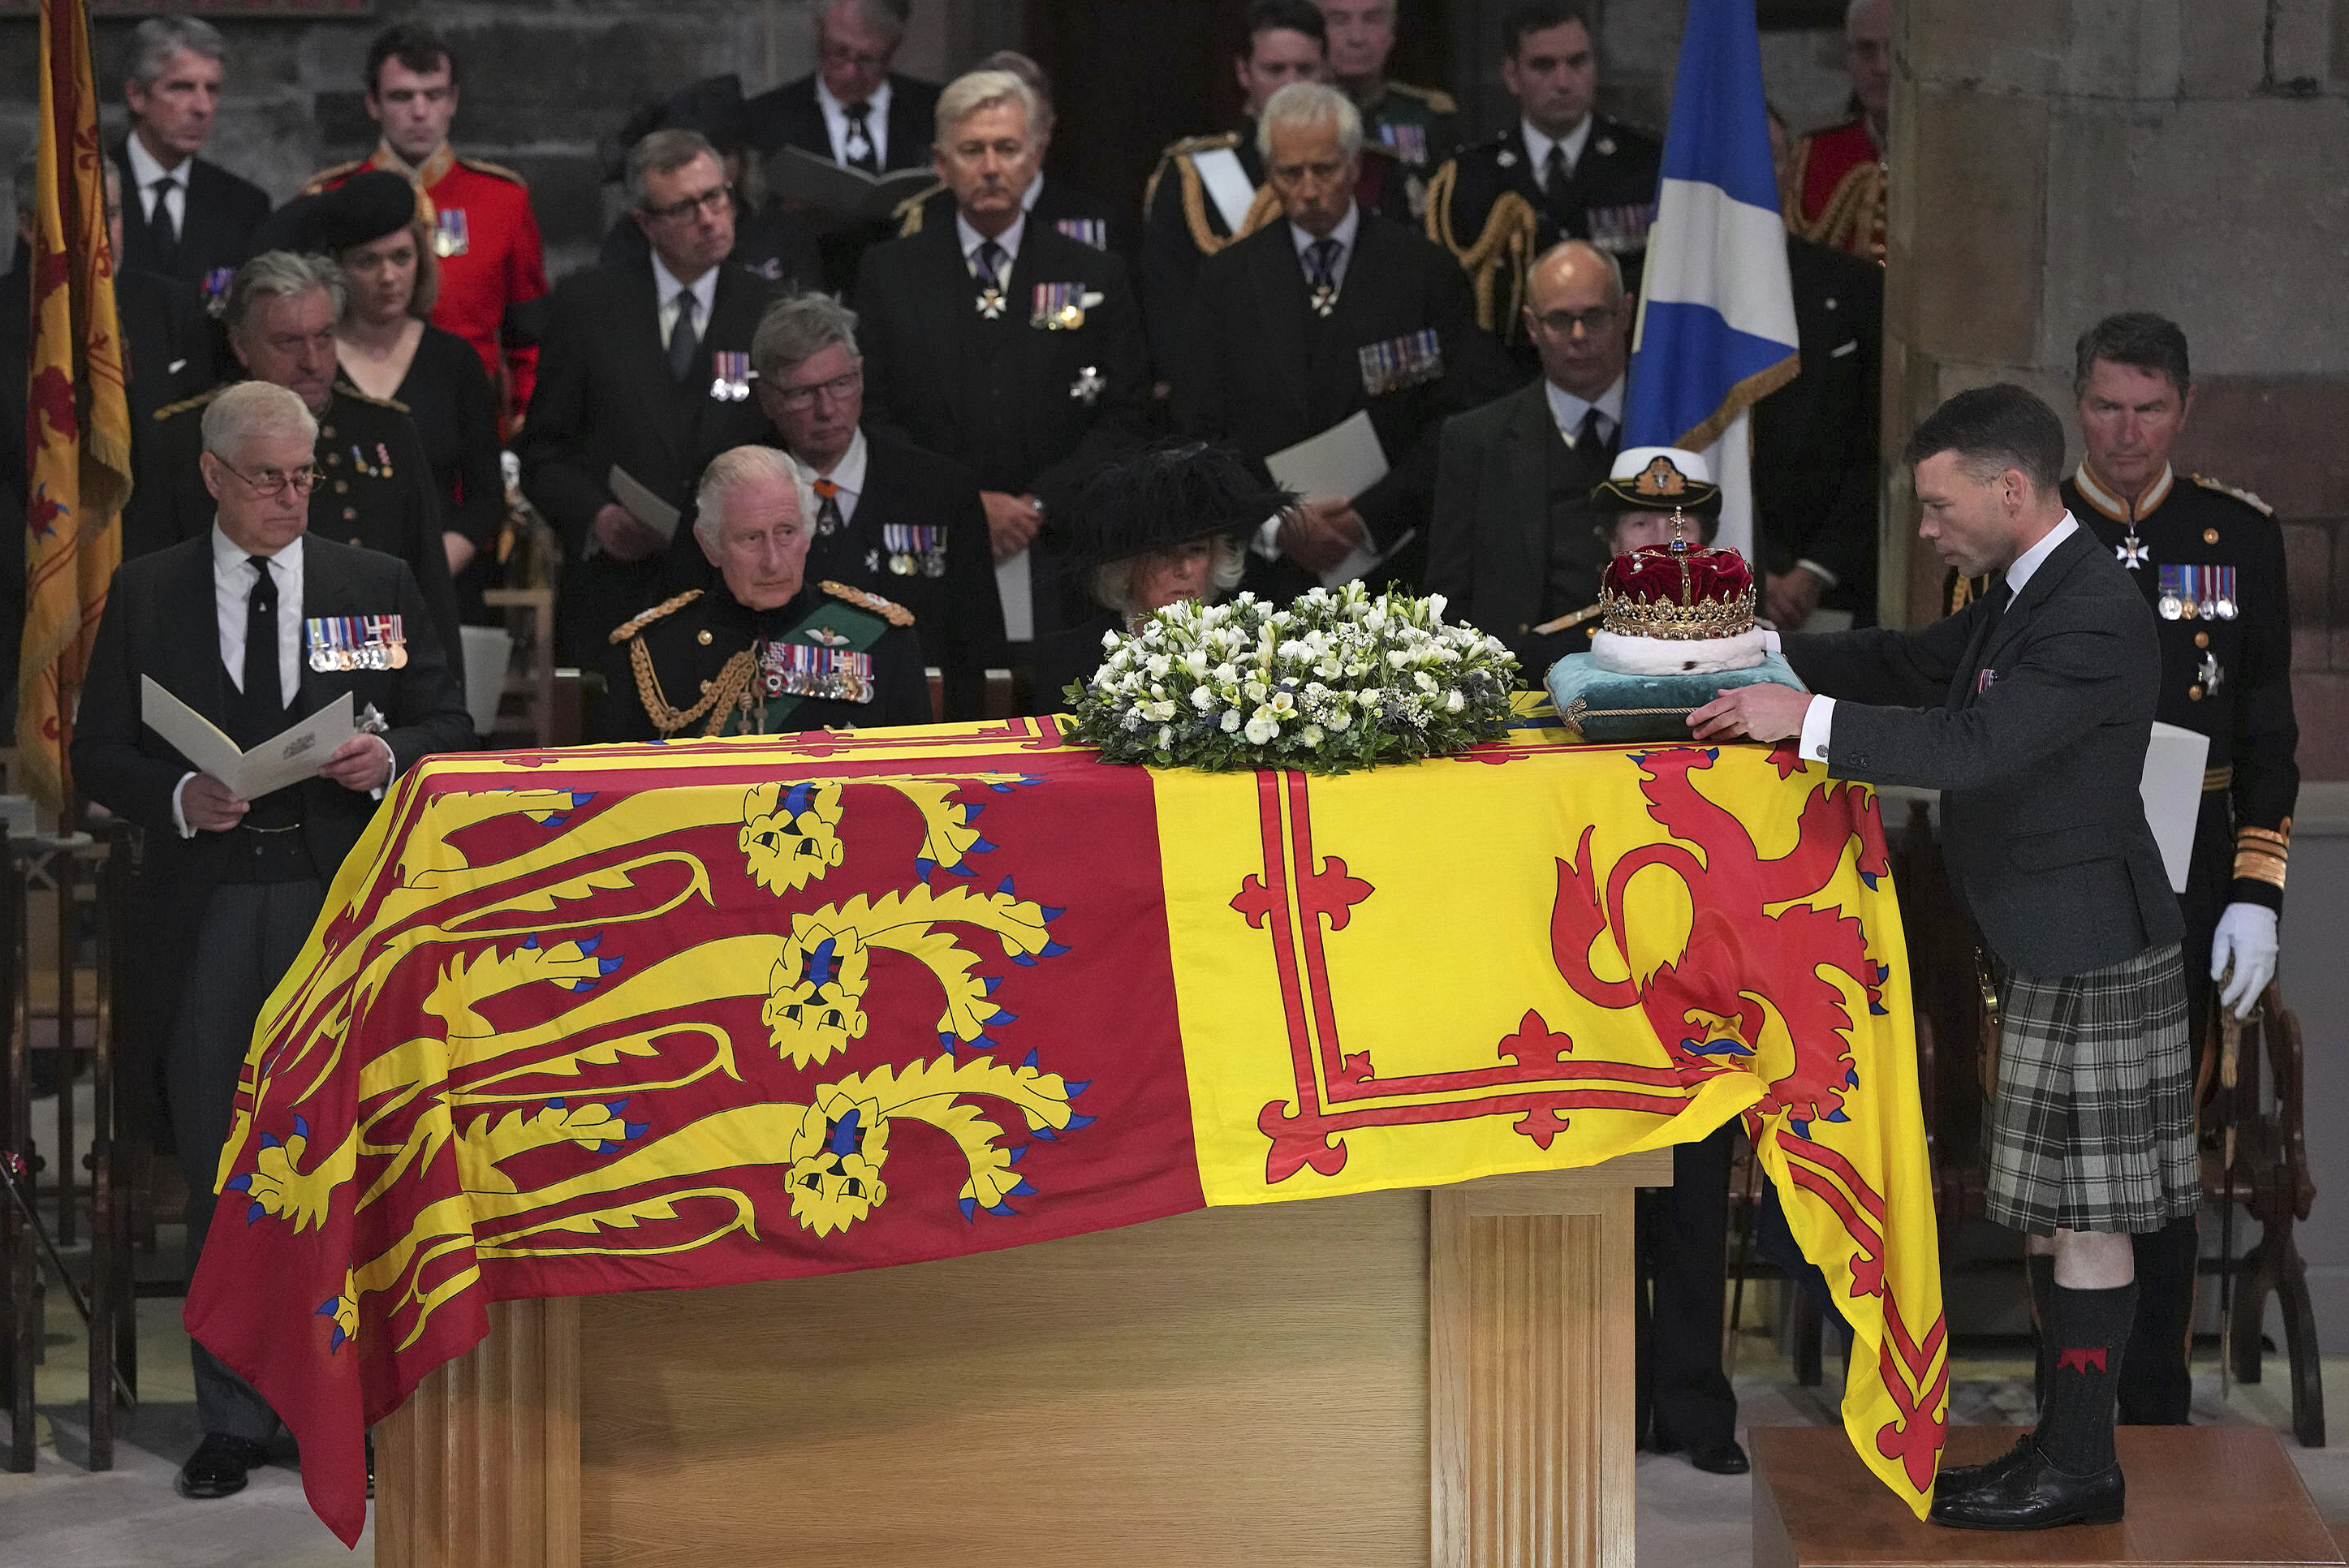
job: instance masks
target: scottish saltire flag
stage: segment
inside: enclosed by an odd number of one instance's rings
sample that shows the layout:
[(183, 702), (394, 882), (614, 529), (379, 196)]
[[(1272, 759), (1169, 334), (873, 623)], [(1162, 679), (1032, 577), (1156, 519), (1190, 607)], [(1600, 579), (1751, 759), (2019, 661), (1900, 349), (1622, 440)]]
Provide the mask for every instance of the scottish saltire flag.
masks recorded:
[(1749, 410), (1759, 398), (1793, 378), (1798, 368), (1797, 338), (1782, 219), (1768, 134), (1754, 0), (1691, 0), (1665, 147), (1658, 215), (1650, 235), (1624, 423), (1623, 446), (1671, 446), (1704, 452), (1724, 493), (1720, 543), (1754, 555)]

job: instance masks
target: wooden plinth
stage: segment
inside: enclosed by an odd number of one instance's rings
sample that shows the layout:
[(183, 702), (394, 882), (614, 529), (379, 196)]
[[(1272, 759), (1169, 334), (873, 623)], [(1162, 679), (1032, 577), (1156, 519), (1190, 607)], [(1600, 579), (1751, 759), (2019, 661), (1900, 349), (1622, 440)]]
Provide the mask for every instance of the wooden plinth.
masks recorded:
[(387, 1568), (448, 1568), (490, 1562), (549, 1568), (954, 1563), (957, 1568), (1201, 1565), (1484, 1568), (1632, 1568), (1632, 1188), (1671, 1180), (1668, 1150), (1584, 1171), (1497, 1178), (1455, 1187), (1197, 1212), (1140, 1226), (928, 1264), (734, 1287), (501, 1305), (485, 1344), (434, 1375), (378, 1432), (378, 1562)]
[[(1956, 1568), (1992, 1564), (2337, 1565), (2344, 1562), (2274, 1431), (2249, 1427), (2120, 1428), (2117, 1446), (2128, 1485), (2127, 1514), (2119, 1525), (2009, 1533), (1951, 1530), (1918, 1521), (1863, 1468), (1840, 1429), (1755, 1429), (1748, 1439), (1754, 1460), (1754, 1561), (1757, 1568)], [(2004, 1450), (2021, 1434), (2013, 1428), (1955, 1428), (1950, 1433), (1947, 1464), (1979, 1463)]]

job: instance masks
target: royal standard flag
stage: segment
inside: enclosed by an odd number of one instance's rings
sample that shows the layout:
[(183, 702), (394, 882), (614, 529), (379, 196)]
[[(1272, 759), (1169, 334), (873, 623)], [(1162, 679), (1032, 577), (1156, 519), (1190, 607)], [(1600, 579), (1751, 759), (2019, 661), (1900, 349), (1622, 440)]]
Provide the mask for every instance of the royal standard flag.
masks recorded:
[(481, 1339), (490, 1300), (702, 1285), (895, 1264), (1026, 1243), (1218, 1205), (1274, 1202), (1571, 1166), (1703, 1136), (1743, 1114), (1807, 1254), (1822, 1266), (1859, 1339), (1844, 1417), (1860, 1453), (1910, 1507), (1924, 1508), (1940, 1442), (1946, 1359), (1900, 928), (1873, 794), (1764, 748), (1580, 748), (1529, 708), (1509, 739), (1451, 758), (1340, 777), (1174, 773), (1105, 765), (1048, 721), (430, 758), (404, 777), (334, 882), (317, 929), (258, 1022), (221, 1170), (223, 1195), (187, 1306), (191, 1331), (257, 1387), (300, 1437), (313, 1505), (347, 1541), (365, 1520), (362, 1436), (435, 1367)]
[(1719, 543), (1754, 556), (1750, 408), (1797, 373), (1797, 332), (1764, 91), (1754, 0), (1691, 0), (1666, 139), (1657, 217), (1650, 233), (1624, 420), (1623, 445), (1675, 447), (1705, 453), (1723, 496)]
[(24, 543), (26, 603), (18, 666), (19, 703), (16, 742), (28, 789), (54, 808), (70, 793), (67, 758), (73, 707), (120, 550), (119, 514), (130, 486), (130, 436), (122, 344), (114, 299), (102, 153), (98, 141), (86, 13), (82, 0), (42, 0), (40, 41), (40, 117), (31, 214), (31, 345), (26, 437), (29, 478)]

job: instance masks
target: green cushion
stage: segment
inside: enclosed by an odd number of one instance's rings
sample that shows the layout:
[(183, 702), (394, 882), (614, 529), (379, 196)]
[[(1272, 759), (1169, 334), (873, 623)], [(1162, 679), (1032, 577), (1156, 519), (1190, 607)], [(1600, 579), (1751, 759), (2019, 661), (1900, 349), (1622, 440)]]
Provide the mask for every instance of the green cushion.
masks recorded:
[(1806, 690), (1781, 655), (1770, 653), (1759, 665), (1735, 671), (1651, 676), (1617, 674), (1602, 669), (1588, 652), (1561, 657), (1549, 670), (1546, 684), (1560, 716), (1584, 740), (1607, 743), (1688, 739), (1687, 713), (1713, 700), (1720, 692), (1748, 685), (1772, 682)]

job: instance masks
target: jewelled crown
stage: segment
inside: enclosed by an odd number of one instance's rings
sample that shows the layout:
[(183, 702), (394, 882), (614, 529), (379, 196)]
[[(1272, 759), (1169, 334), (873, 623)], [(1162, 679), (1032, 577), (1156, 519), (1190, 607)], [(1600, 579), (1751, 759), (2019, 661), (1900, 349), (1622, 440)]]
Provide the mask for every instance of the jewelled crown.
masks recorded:
[(1736, 637), (1754, 629), (1756, 586), (1750, 568), (1741, 554), (1732, 550), (1692, 545), (1682, 536), (1669, 544), (1616, 556), (1604, 572), (1599, 601), (1604, 630), (1619, 635), (1672, 641), (1702, 641)]

